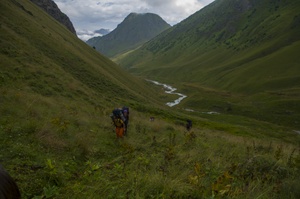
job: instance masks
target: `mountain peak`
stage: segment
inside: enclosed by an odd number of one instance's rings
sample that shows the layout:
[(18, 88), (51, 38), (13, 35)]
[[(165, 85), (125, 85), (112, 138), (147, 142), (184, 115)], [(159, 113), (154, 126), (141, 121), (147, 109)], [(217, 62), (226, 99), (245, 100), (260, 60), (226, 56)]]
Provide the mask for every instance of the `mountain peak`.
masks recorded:
[(162, 23), (167, 24), (159, 15), (152, 13), (138, 13), (132, 12), (126, 17), (125, 18), (122, 23), (121, 22), (118, 26), (125, 24), (129, 22), (130, 23), (131, 23), (133, 19), (135, 23), (150, 23), (152, 21), (156, 23), (162, 24), (160, 23), (164, 22)]
[(89, 39), (87, 42), (90, 46), (94, 46), (97, 50), (107, 56), (112, 57), (120, 53), (127, 52), (125, 51), (131, 50), (143, 44), (156, 36), (171, 26), (160, 17), (159, 15), (151, 13), (136, 13), (132, 12), (117, 26), (117, 28), (108, 34), (102, 37), (97, 37)]

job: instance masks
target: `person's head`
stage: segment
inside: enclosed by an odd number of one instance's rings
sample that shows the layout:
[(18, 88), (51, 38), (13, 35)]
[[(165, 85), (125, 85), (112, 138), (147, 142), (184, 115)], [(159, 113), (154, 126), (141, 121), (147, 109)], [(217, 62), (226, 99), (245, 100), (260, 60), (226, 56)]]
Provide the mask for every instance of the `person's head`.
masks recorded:
[(125, 117), (128, 115), (128, 111), (126, 110), (124, 110), (123, 113)]
[(21, 197), (21, 195), (19, 189), (17, 185), (13, 179), (4, 169), (0, 164), (0, 198), (7, 199), (20, 199)]

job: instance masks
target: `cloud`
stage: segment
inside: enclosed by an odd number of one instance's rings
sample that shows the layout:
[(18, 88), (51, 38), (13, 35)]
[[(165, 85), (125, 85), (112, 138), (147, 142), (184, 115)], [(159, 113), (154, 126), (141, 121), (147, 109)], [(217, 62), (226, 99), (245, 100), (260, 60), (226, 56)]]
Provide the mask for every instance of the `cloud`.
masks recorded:
[(194, 0), (184, 0), (186, 1), (178, 0), (167, 0), (163, 1), (157, 0), (140, 0), (146, 2), (150, 9), (153, 10), (158, 14), (165, 20), (172, 25), (176, 24), (202, 8), (204, 6), (200, 1)]
[[(142, 0), (54, 0), (63, 13), (68, 15), (72, 22), (78, 34), (86, 36), (79, 37), (88, 37), (95, 30), (102, 28), (113, 30), (119, 24), (123, 21), (126, 16), (132, 12), (141, 13), (154, 13), (160, 16), (168, 23), (172, 25), (178, 23), (200, 9), (204, 6), (212, 2), (214, 0)], [(87, 34), (79, 34), (84, 32)]]
[(79, 30), (77, 33), (77, 35), (81, 40), (86, 41), (91, 38), (94, 37), (102, 36), (104, 35), (94, 32), (96, 31), (83, 30)]
[(77, 31), (77, 35), (81, 40), (86, 41), (91, 38), (94, 37), (103, 36), (104, 34), (108, 34), (110, 31), (107, 29), (101, 29), (99, 30), (92, 31), (88, 30), (81, 30)]

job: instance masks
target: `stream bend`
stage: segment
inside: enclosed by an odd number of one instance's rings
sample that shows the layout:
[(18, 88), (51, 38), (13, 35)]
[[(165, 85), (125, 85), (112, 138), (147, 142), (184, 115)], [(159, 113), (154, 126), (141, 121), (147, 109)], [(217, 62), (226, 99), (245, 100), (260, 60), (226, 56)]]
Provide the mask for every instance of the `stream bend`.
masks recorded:
[(173, 91), (176, 91), (177, 89), (172, 87), (172, 86), (166, 84), (160, 83), (156, 81), (152, 80), (146, 80), (153, 83), (157, 85), (163, 86), (164, 90), (165, 88), (165, 93), (179, 95), (180, 97), (174, 101), (172, 102), (167, 102), (166, 105), (169, 105), (167, 106), (172, 107), (179, 104), (183, 99), (187, 97), (186, 95), (179, 93)]

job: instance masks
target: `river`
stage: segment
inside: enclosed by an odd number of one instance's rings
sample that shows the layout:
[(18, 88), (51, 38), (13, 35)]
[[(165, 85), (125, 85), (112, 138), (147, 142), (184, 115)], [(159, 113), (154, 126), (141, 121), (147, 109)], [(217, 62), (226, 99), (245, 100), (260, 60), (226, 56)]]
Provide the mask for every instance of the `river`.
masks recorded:
[(179, 98), (172, 102), (167, 102), (166, 105), (169, 105), (167, 106), (172, 107), (179, 104), (183, 99), (187, 97), (186, 95), (179, 93), (173, 91), (176, 91), (177, 89), (172, 87), (172, 86), (166, 84), (160, 83), (156, 81), (150, 80), (146, 80), (153, 83), (157, 85), (163, 86), (165, 90), (166, 93), (170, 94), (174, 94), (180, 96)]
[[(187, 97), (186, 95), (179, 93), (173, 91), (176, 91), (177, 89), (172, 87), (172, 86), (165, 84), (157, 82), (157, 81), (145, 79), (148, 81), (160, 86), (164, 86), (162, 87), (164, 88), (166, 93), (171, 94), (179, 95), (180, 97), (174, 101), (172, 102), (168, 102), (165, 104), (171, 107), (172, 107), (179, 104), (183, 99)], [(215, 114), (221, 114), (219, 113), (214, 111), (211, 111), (207, 112), (200, 112), (200, 113), (212, 115)], [(200, 111), (196, 111), (192, 109), (185, 108), (184, 110), (190, 112), (198, 112)]]

